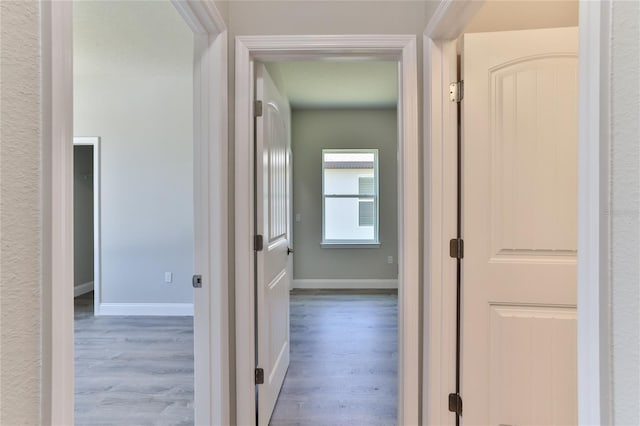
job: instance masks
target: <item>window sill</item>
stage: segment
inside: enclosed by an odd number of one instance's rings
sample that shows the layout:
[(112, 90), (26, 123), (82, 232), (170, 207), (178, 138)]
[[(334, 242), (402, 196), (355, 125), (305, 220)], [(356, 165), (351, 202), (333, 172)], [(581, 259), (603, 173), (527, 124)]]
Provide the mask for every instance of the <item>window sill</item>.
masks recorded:
[(368, 248), (379, 248), (381, 243), (377, 242), (361, 242), (363, 243), (355, 242), (321, 242), (320, 244), (321, 248), (335, 248), (339, 249)]

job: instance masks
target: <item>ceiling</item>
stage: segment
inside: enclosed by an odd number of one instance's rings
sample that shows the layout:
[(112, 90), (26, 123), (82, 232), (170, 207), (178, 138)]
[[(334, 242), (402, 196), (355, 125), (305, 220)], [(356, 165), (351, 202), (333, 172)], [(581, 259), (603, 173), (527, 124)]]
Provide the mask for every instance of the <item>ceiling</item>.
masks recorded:
[(534, 0), (487, 0), (465, 29), (465, 33), (518, 30), (572, 26), (578, 26), (578, 10), (579, 2), (575, 0), (538, 1)]
[(332, 61), (296, 62), (275, 62), (266, 64), (270, 74), (280, 89), (288, 98), (292, 108), (296, 109), (313, 108), (395, 108), (397, 104), (397, 62), (389, 61), (365, 61), (361, 60), (341, 61)]

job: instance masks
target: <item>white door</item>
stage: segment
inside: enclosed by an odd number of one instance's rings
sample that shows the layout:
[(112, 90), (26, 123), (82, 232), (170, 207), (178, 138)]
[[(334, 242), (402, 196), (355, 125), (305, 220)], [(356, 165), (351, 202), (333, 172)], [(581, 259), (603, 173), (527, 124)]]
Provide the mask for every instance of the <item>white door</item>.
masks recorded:
[(463, 264), (462, 375), (463, 425), (577, 425), (576, 270), (577, 226), (577, 141), (578, 137), (577, 58), (578, 33), (576, 28), (551, 29), (471, 34), (464, 36), (462, 61), (464, 85), (463, 114), (463, 232), (465, 246)]
[(290, 210), (290, 200), (289, 184), (291, 175), (290, 146), (290, 109), (287, 101), (279, 92), (263, 64), (256, 64), (256, 99), (262, 102), (262, 116), (256, 118), (256, 220), (257, 234), (263, 235), (263, 251), (256, 251), (257, 293), (257, 367), (264, 369), (264, 384), (258, 385), (258, 404), (259, 426), (267, 426), (272, 413), (289, 364), (289, 293), (291, 277), (290, 263), (288, 259)]

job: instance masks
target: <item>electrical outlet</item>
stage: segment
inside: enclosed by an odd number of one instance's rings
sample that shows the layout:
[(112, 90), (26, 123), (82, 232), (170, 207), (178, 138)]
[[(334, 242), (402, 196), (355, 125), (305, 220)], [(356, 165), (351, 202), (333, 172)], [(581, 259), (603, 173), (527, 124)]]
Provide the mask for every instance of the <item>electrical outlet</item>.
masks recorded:
[(393, 264), (393, 256), (388, 256), (387, 261), (388, 264)]
[(172, 272), (165, 272), (165, 274), (164, 279), (165, 283), (172, 283), (173, 279), (173, 275)]

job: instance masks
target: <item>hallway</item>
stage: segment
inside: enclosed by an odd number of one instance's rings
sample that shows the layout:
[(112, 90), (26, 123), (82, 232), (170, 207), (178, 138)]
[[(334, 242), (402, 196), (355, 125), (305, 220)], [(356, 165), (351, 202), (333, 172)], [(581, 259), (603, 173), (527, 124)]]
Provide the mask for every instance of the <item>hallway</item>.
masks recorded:
[(395, 425), (397, 414), (397, 296), (395, 291), (369, 291), (293, 290), (290, 300), (291, 360), (287, 375), (271, 420), (271, 426), (370, 425)]

